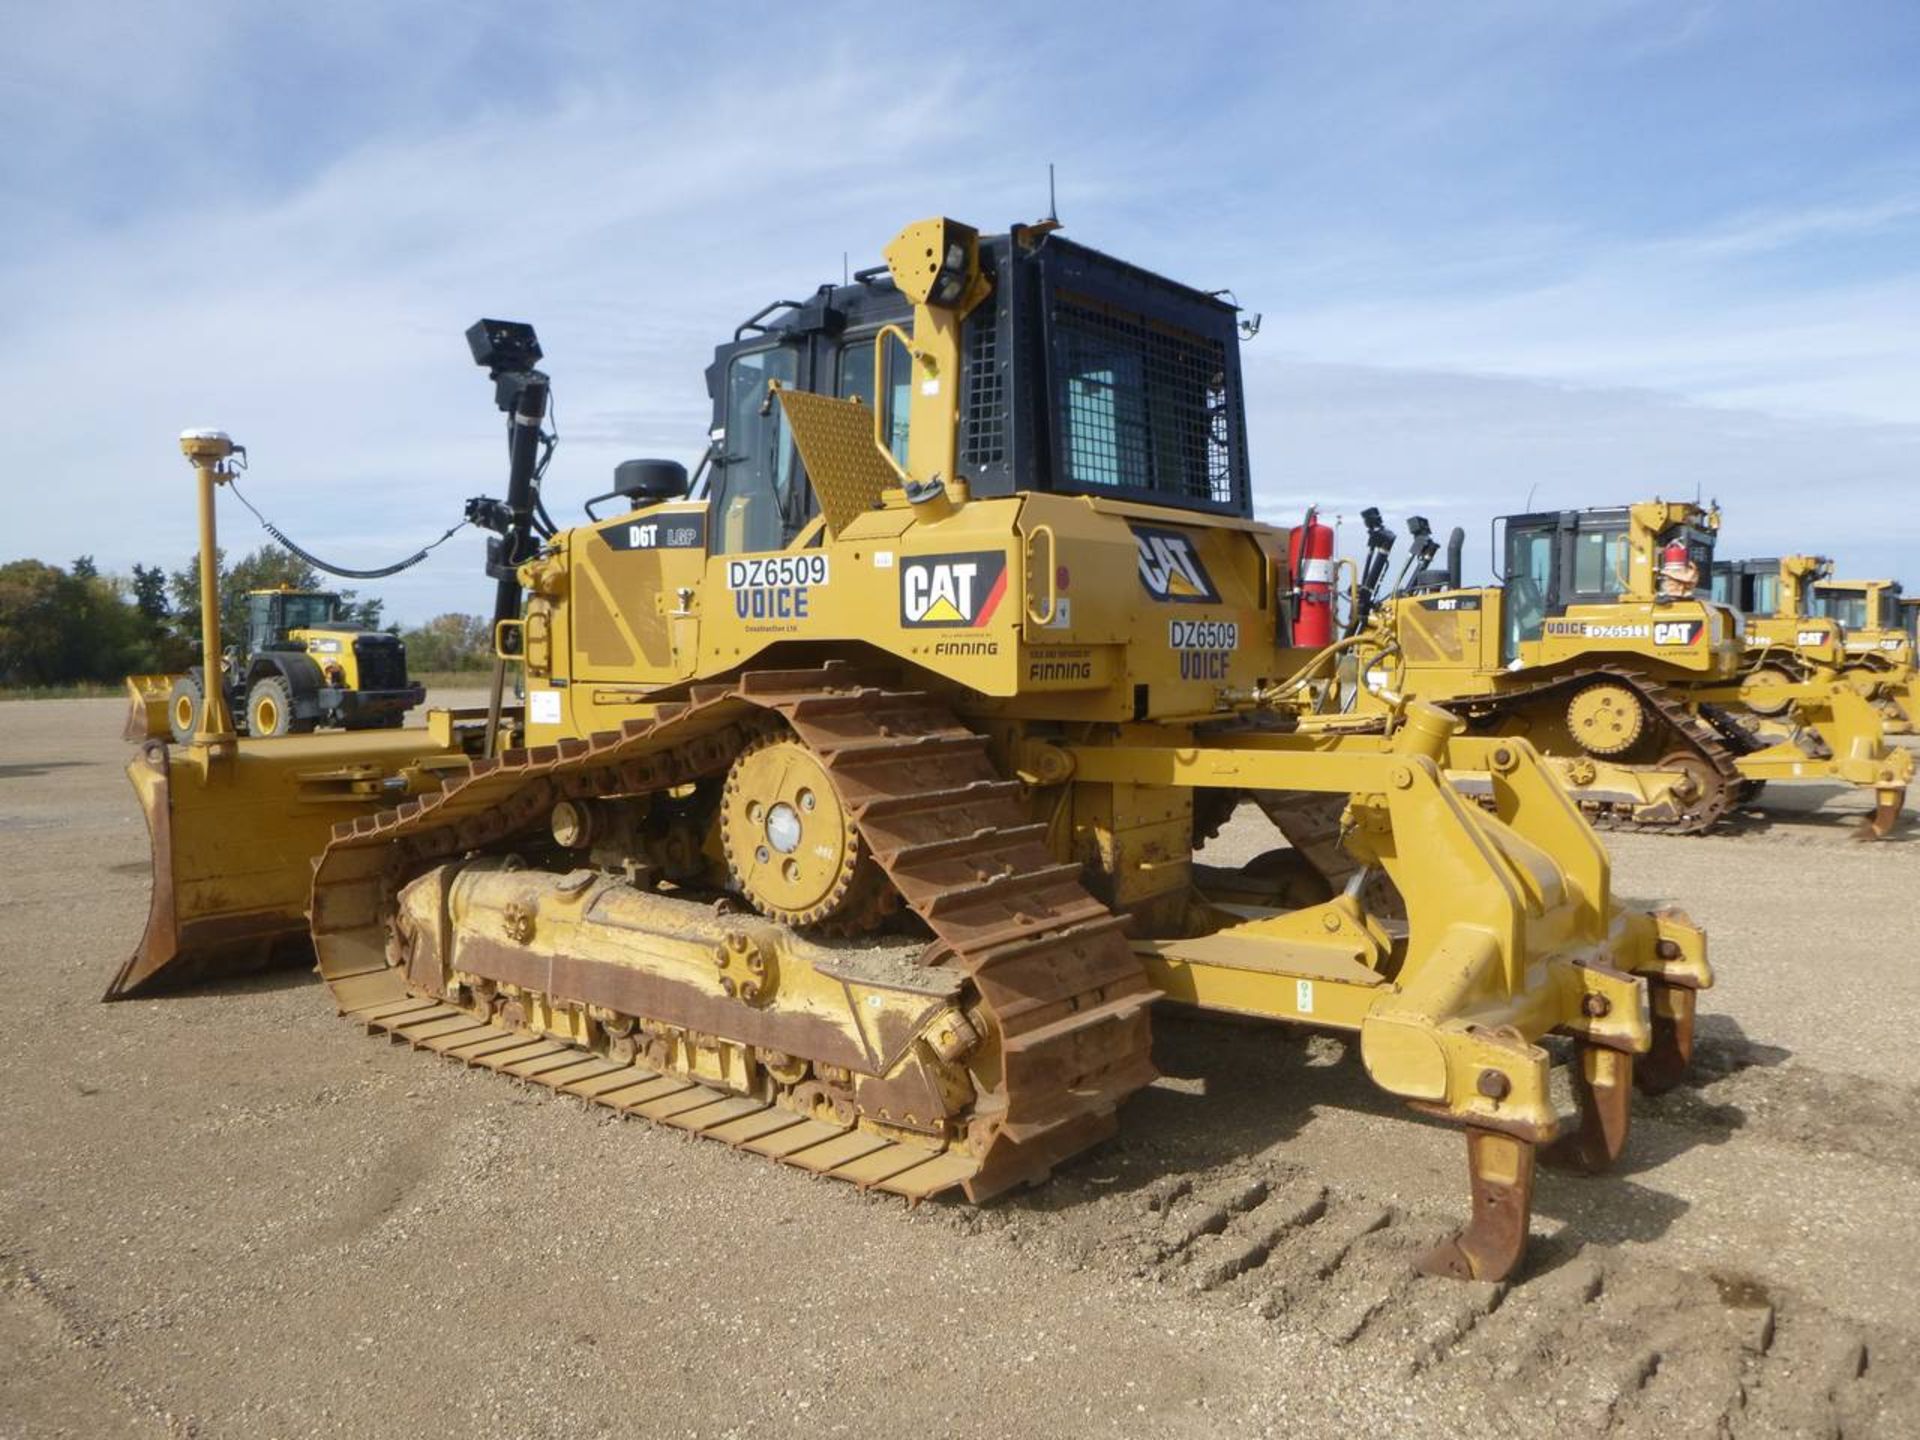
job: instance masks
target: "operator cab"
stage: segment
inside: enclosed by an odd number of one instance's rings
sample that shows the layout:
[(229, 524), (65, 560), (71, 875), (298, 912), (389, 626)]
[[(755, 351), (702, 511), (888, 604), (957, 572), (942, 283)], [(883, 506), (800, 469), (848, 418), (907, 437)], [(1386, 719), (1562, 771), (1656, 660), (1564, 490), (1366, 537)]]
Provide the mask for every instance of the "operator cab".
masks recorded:
[[(1634, 560), (1631, 507), (1619, 506), (1509, 516), (1495, 522), (1496, 529), (1504, 525), (1504, 542), (1496, 538), (1495, 551), (1504, 557), (1503, 660), (1512, 661), (1521, 643), (1541, 640), (1546, 622), (1574, 605), (1615, 603), (1631, 591)], [(1689, 598), (1699, 593), (1701, 579), (1711, 572), (1715, 531), (1691, 521), (1668, 526), (1655, 537), (1652, 568), (1658, 577), (1658, 602)]]
[[(959, 413), (959, 469), (975, 497), (1036, 491), (1097, 495), (1219, 515), (1252, 517), (1235, 306), (1065, 239), (1043, 225), (980, 239), (980, 265), (993, 290), (964, 320)], [(896, 327), (909, 328), (913, 310), (883, 267), (857, 273), (847, 285), (824, 285), (806, 302), (779, 301), (747, 320), (717, 352), (706, 376), (713, 405), (712, 446), (704, 472), (713, 553), (769, 551), (791, 544), (819, 512), (782, 408), (768, 392), (768, 382), (879, 406), (879, 432), (899, 461), (906, 460), (910, 363)]]
[(290, 639), (293, 630), (343, 628), (338, 621), (339, 596), (333, 593), (281, 589), (250, 592), (247, 597), (247, 653), (257, 653), (273, 649), (305, 650), (305, 643)]
[[(1713, 561), (1712, 566), (1710, 599), (1750, 617), (1771, 617), (1778, 614), (1781, 600), (1780, 561), (1777, 557), (1734, 561)], [(1809, 612), (1809, 598), (1803, 585), (1796, 618), (1805, 618)]]
[(1818, 583), (1815, 587), (1814, 605), (1816, 613), (1836, 621), (1848, 632), (1879, 630), (1898, 631), (1909, 627), (1902, 617), (1902, 587), (1896, 582), (1868, 583), (1839, 581)]

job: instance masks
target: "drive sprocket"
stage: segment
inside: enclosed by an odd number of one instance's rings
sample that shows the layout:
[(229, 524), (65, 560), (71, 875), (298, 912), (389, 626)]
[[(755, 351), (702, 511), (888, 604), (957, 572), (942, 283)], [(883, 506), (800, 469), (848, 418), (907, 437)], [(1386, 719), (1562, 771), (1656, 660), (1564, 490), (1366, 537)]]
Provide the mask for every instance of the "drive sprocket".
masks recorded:
[(1609, 756), (1623, 754), (1632, 748), (1646, 731), (1647, 717), (1639, 697), (1627, 686), (1611, 680), (1600, 680), (1579, 689), (1567, 703), (1566, 724), (1575, 741), (1590, 754)]
[(795, 926), (821, 926), (844, 934), (870, 930), (885, 917), (889, 887), (822, 760), (797, 738), (783, 733), (766, 736), (749, 745), (730, 766), (720, 809), (721, 844), (734, 889), (766, 917)]

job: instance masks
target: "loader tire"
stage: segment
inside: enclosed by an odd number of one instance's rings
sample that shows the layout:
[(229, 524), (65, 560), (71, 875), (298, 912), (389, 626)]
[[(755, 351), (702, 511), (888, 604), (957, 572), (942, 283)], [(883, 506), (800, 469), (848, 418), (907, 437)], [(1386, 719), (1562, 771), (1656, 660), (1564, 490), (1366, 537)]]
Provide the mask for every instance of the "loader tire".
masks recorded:
[(256, 681), (249, 690), (247, 708), (247, 732), (254, 737), (275, 737), (292, 733), (294, 726), (294, 710), (290, 688), (282, 676), (269, 676)]
[(190, 744), (200, 725), (205, 699), (203, 687), (196, 676), (189, 674), (178, 677), (170, 688), (167, 706), (169, 728), (174, 742), (183, 745)]
[(246, 718), (247, 733), (256, 737), (273, 737), (311, 732), (316, 727), (316, 720), (298, 718), (288, 680), (282, 676), (272, 675), (256, 681), (249, 691)]

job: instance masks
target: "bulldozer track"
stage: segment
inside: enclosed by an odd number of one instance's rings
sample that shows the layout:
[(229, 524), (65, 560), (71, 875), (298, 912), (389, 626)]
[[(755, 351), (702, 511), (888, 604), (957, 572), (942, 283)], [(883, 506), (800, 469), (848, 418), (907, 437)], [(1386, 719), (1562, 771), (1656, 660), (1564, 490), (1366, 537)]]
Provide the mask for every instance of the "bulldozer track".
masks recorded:
[[(1716, 726), (1691, 713), (1669, 690), (1644, 672), (1608, 664), (1553, 678), (1520, 688), (1445, 699), (1434, 702), (1467, 720), (1470, 730), (1548, 699), (1565, 700), (1585, 685), (1604, 678), (1628, 686), (1666, 729), (1670, 738), (1656, 747), (1669, 754), (1681, 747), (1695, 754), (1710, 768), (1713, 783), (1684, 812), (1669, 819), (1635, 818), (1631, 804), (1579, 800), (1583, 812), (1598, 829), (1691, 835), (1706, 832), (1743, 800), (1744, 780), (1737, 767), (1737, 749)], [(1657, 763), (1629, 766), (1640, 770), (1659, 770)]]
[[(1721, 706), (1704, 703), (1700, 708), (1700, 718), (1720, 740), (1734, 757), (1737, 765), (1738, 759), (1766, 748), (1766, 743), (1736, 716)], [(1743, 805), (1756, 801), (1765, 788), (1766, 781), (1751, 779), (1741, 776), (1734, 790), (1734, 804)], [(1794, 741), (1813, 758), (1831, 758), (1818, 737), (1795, 726)]]
[[(692, 686), (686, 699), (619, 730), (472, 762), (437, 792), (338, 827), (316, 870), (311, 918), (320, 967), (342, 1014), (398, 1041), (853, 1183), (918, 1199), (961, 1185), (976, 1200), (1046, 1176), (1056, 1164), (1112, 1133), (1118, 1102), (1153, 1079), (1147, 1019), (1153, 993), (1112, 912), (1081, 885), (1079, 866), (1057, 863), (1021, 801), (1019, 785), (999, 776), (980, 737), (925, 692), (893, 689), (843, 665), (813, 670), (748, 672), (732, 684)], [(556, 800), (652, 794), (720, 774), (749, 740), (783, 726), (823, 760), (877, 863), (934, 937), (923, 962), (958, 967), (969, 979), (999, 1044), (999, 1081), (977, 1099), (967, 1131), (942, 1144), (884, 1133), (861, 1116), (800, 1114), (766, 1094), (744, 1094), (621, 1060), (421, 994), (389, 952), (388, 929), (400, 886), (437, 863), (541, 836)]]

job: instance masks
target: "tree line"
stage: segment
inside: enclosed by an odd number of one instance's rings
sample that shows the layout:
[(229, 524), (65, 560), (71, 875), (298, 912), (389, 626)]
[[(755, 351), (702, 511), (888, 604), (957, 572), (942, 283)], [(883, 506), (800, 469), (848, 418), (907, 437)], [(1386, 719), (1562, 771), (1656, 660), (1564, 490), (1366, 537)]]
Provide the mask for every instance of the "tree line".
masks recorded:
[[(81, 556), (65, 568), (31, 558), (0, 564), (0, 686), (28, 688), (116, 682), (126, 674), (182, 671), (199, 663), (201, 614), (198, 553), (178, 570), (135, 564), (130, 575), (102, 575), (91, 556)], [(344, 620), (401, 635), (412, 672), (477, 670), (491, 664), (487, 622), (480, 617), (449, 612), (411, 630), (383, 624), (383, 601), (339, 590)], [(264, 546), (229, 564), (224, 551), (217, 553), (222, 641), (231, 646), (245, 637), (247, 592), (259, 589), (327, 590), (315, 567), (274, 546)]]

